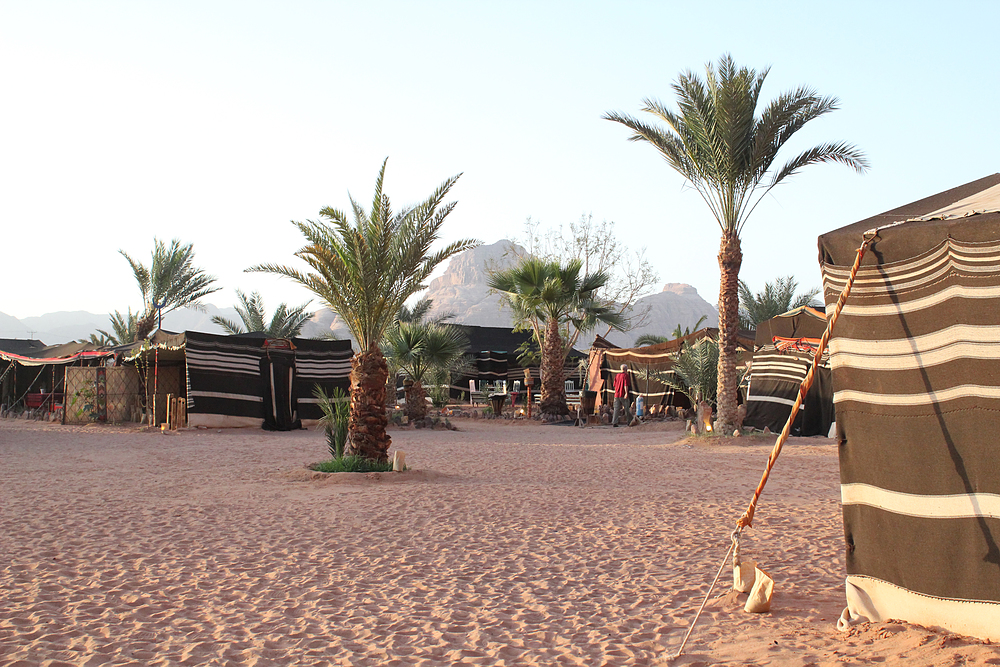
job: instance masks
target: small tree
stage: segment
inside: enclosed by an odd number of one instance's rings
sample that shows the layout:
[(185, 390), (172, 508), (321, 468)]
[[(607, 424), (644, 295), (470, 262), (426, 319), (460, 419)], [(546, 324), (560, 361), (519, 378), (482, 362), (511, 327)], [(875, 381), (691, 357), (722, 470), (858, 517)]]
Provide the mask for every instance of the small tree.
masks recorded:
[(272, 264), (259, 265), (248, 270), (274, 273), (288, 277), (309, 289), (344, 320), (358, 345), (358, 350), (352, 361), (349, 433), (351, 451), (367, 459), (387, 460), (391, 440), (387, 433), (386, 394), (388, 367), (380, 345), (407, 299), (426, 287), (424, 283), (439, 264), (453, 255), (476, 246), (478, 241), (460, 239), (433, 253), (430, 246), (438, 240), (441, 226), (455, 204), (442, 202), (459, 176), (448, 179), (421, 203), (395, 212), (383, 188), (386, 160), (378, 173), (372, 205), (368, 212), (350, 197), (352, 219), (344, 212), (328, 207), (320, 211), (321, 221), (293, 222), (306, 239), (306, 245), (295, 254), (311, 269), (306, 272), (287, 266)]
[(389, 330), (382, 347), (392, 368), (398, 369), (411, 384), (406, 385), (406, 414), (410, 420), (421, 419), (427, 415), (426, 394), (423, 383), (428, 380), (437, 383), (442, 379), (450, 376), (451, 370), (462, 364), (468, 344), (467, 338), (462, 330), (452, 326), (430, 323), (399, 322), (398, 326)]
[(625, 322), (623, 317), (596, 298), (595, 293), (608, 281), (605, 273), (584, 274), (580, 260), (572, 260), (565, 264), (527, 256), (509, 269), (491, 272), (488, 285), (501, 294), (505, 303), (511, 307), (515, 321), (521, 326), (531, 328), (541, 348), (541, 409), (544, 414), (568, 415), (564, 383), (565, 360), (581, 332), (593, 330), (599, 322), (621, 330)]
[(799, 307), (813, 305), (819, 292), (817, 287), (795, 296), (799, 284), (792, 276), (786, 276), (764, 284), (764, 289), (754, 294), (743, 280), (739, 280), (740, 326), (745, 329), (756, 329), (757, 325), (781, 314)]
[[(182, 245), (178, 239), (172, 240), (169, 246), (154, 237), (154, 245), (149, 268), (134, 259), (123, 250), (118, 251), (129, 263), (142, 296), (143, 309), (137, 317), (131, 343), (146, 339), (158, 324), (162, 315), (183, 307), (199, 307), (199, 300), (221, 288), (211, 286), (216, 279), (194, 265), (193, 244)], [(130, 324), (131, 312), (123, 317), (117, 310), (112, 319), (117, 334), (118, 327), (114, 320)]]
[(220, 326), (229, 334), (239, 334), (251, 332), (263, 332), (275, 338), (293, 338), (299, 336), (304, 325), (314, 314), (306, 311), (308, 303), (295, 307), (289, 307), (284, 301), (277, 307), (271, 320), (267, 322), (266, 310), (261, 295), (255, 291), (249, 296), (239, 290), (235, 290), (241, 303), (235, 307), (243, 325), (219, 316), (212, 316), (211, 321)]

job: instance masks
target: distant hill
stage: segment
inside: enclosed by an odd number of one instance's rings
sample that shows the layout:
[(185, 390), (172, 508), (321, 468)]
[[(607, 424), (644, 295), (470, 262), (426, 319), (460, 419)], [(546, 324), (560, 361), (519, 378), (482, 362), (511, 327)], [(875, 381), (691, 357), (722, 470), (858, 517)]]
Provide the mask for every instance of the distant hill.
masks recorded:
[[(424, 296), (433, 300), (431, 316), (452, 313), (455, 324), (512, 327), (512, 314), (502, 306), (499, 295), (491, 294), (488, 285), (488, 269), (507, 267), (524, 248), (506, 239), (463, 252), (450, 259), (441, 277), (432, 280)], [(701, 327), (718, 326), (717, 310), (701, 297), (693, 286), (681, 283), (667, 283), (660, 292), (643, 297), (633, 308), (636, 313), (648, 312), (645, 324), (629, 332), (612, 332), (606, 337), (614, 344), (628, 348), (640, 334), (670, 335), (678, 325), (693, 328), (700, 317), (707, 316)], [(110, 329), (109, 316), (76, 311), (53, 313), (21, 320), (0, 313), (0, 338), (25, 338), (31, 337), (52, 345), (87, 338), (98, 329)], [(238, 321), (238, 315), (233, 307), (221, 309), (206, 303), (204, 312), (192, 309), (173, 311), (164, 317), (163, 328), (172, 331), (189, 330), (223, 334), (221, 328), (211, 323), (211, 316), (217, 315)], [(331, 333), (342, 340), (350, 337), (342, 320), (329, 309), (320, 309), (302, 329), (303, 337), (319, 337)], [(577, 349), (587, 349), (594, 338), (589, 335), (578, 342)]]
[[(87, 339), (99, 329), (111, 330), (110, 318), (109, 314), (95, 314), (84, 311), (60, 311), (20, 320), (0, 312), (0, 338), (32, 338), (43, 341), (47, 345), (59, 344), (81, 339)], [(238, 315), (233, 307), (221, 309), (211, 304), (205, 304), (205, 312), (192, 309), (180, 309), (164, 315), (163, 328), (170, 331), (180, 331), (191, 330), (209, 333), (223, 333), (222, 329), (211, 322), (211, 316), (216, 315), (239, 321)]]

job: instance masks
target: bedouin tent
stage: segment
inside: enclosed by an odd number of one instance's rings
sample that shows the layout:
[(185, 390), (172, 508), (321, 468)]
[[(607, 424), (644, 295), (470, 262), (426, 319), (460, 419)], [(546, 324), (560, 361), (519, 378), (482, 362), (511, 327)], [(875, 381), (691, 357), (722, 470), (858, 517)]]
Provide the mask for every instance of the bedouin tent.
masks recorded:
[(996, 641), (1000, 639), (1000, 467), (996, 435), (1000, 428), (1000, 174), (995, 174), (820, 236), (819, 247), (828, 312), (845, 284), (862, 238), (871, 229), (878, 235), (866, 253), (830, 343), (840, 455), (842, 507), (846, 542), (847, 606), (839, 626), (845, 628), (854, 621), (897, 619)]
[[(796, 398), (802, 381), (805, 377), (826, 327), (826, 313), (804, 305), (758, 324), (756, 332), (755, 347), (748, 385), (747, 408), (744, 425), (778, 432), (784, 427)], [(789, 433), (795, 436), (827, 435), (834, 420), (832, 378), (828, 352), (824, 352), (812, 384)]]
[(93, 344), (76, 342), (47, 346), (36, 340), (0, 339), (0, 403), (5, 409), (36, 408), (51, 409), (62, 404), (64, 397), (65, 368), (70, 365), (94, 365), (102, 363), (104, 359), (114, 355), (110, 351), (97, 350)]
[[(682, 393), (674, 391), (669, 385), (658, 380), (654, 375), (661, 374), (673, 379), (674, 375), (673, 366), (674, 360), (684, 345), (692, 345), (705, 338), (718, 341), (718, 328), (704, 328), (676, 339), (638, 348), (620, 348), (612, 344), (600, 335), (596, 336), (591, 349), (588, 374), (590, 389), (598, 392), (596, 405), (613, 404), (615, 376), (622, 372), (621, 365), (626, 364), (629, 369), (633, 391), (642, 396), (647, 410), (654, 405), (671, 405), (680, 408), (690, 408), (690, 401)], [(737, 338), (737, 346), (740, 356), (740, 363), (745, 363), (747, 357), (753, 349), (753, 339), (741, 332)]]
[(159, 342), (136, 346), (124, 357), (128, 362), (142, 358), (148, 368), (147, 377), (153, 378), (153, 366), (161, 351), (169, 364), (171, 353), (183, 362), (186, 376), (186, 394), (188, 425), (211, 427), (261, 426), (268, 430), (290, 430), (323, 417), (313, 391), (318, 384), (329, 394), (337, 387), (348, 393), (352, 351), (350, 340), (275, 339), (261, 334), (223, 336), (190, 331), (182, 334), (160, 336)]
[[(468, 394), (470, 380), (476, 383), (477, 388), (483, 383), (494, 383), (506, 380), (508, 391), (512, 391), (514, 381), (520, 381), (522, 393), (524, 389), (525, 373), (526, 368), (535, 380), (535, 392), (539, 391), (540, 372), (538, 365), (524, 364), (518, 360), (518, 347), (531, 341), (534, 335), (532, 331), (515, 331), (511, 328), (464, 325), (451, 325), (461, 329), (468, 339), (467, 353), (475, 370), (458, 378), (452, 383), (450, 391), (452, 398), (459, 398), (463, 393)], [(565, 378), (577, 384), (577, 369), (580, 361), (586, 355), (572, 348), (564, 367)]]

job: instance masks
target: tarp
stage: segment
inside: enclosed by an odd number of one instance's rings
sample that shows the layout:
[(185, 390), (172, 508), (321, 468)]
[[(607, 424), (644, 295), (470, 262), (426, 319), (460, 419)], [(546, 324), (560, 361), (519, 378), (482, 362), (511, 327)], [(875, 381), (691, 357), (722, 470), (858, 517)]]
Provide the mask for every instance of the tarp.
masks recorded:
[(830, 343), (837, 415), (847, 567), (847, 608), (840, 627), (854, 620), (898, 619), (997, 641), (1000, 637), (1000, 467), (995, 435), (1000, 429), (1000, 205), (989, 205), (1000, 182), (998, 173), (820, 236), (819, 245), (827, 308), (831, 310), (846, 281), (864, 232), (877, 228), (878, 237), (866, 255)]
[[(760, 429), (767, 428), (776, 433), (784, 427), (815, 353), (826, 326), (826, 314), (815, 309), (805, 306), (777, 316), (759, 324), (756, 331), (755, 350), (748, 383), (747, 410), (744, 424)], [(834, 420), (832, 377), (828, 353), (824, 353), (809, 390), (791, 429), (791, 435), (800, 436), (827, 435)]]
[(5, 351), (0, 347), (0, 359), (26, 366), (61, 365), (71, 364), (76, 362), (98, 360), (113, 356), (114, 353), (106, 350), (99, 350), (89, 343), (72, 342), (64, 344), (48, 346), (26, 350), (19, 354)]

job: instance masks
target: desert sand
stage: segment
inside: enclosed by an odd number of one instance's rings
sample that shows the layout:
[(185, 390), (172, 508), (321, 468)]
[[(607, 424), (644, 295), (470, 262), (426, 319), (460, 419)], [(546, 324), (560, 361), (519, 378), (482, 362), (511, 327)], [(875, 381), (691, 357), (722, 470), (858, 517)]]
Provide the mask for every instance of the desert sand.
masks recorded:
[(774, 437), (720, 441), (686, 439), (679, 423), (614, 429), (458, 420), (459, 431), (393, 430), (393, 448), (405, 451), (412, 470), (399, 474), (328, 476), (308, 474), (304, 466), (325, 457), (325, 439), (316, 431), (192, 430), (165, 434), (121, 427), (69, 427), (17, 420), (1, 420), (0, 442), (0, 665), (679, 665), (1000, 664), (1000, 650), (977, 640), (898, 622), (868, 624), (840, 634), (834, 624), (844, 605), (844, 570), (836, 445), (824, 438), (792, 439), (784, 450), (743, 544), (744, 557), (759, 561), (777, 583), (771, 612), (751, 615), (725, 597), (732, 575), (724, 574), (681, 658), (669, 662), (729, 545), (729, 536), (759, 478)]

